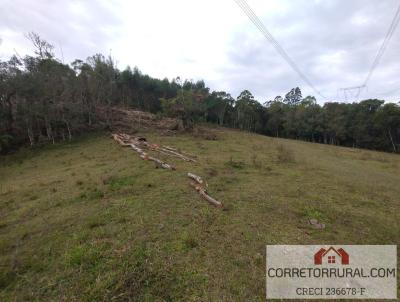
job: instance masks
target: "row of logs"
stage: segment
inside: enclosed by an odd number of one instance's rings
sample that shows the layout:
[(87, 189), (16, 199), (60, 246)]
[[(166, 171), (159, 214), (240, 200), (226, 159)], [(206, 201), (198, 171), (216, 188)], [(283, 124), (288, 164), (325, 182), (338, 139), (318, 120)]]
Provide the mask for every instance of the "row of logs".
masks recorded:
[(159, 166), (165, 169), (175, 170), (175, 167), (162, 161), (159, 159), (151, 156), (141, 148), (141, 145), (147, 146), (143, 142), (148, 143), (142, 138), (133, 138), (126, 134), (112, 134), (113, 138), (122, 146), (129, 146), (138, 153), (140, 157), (144, 160), (149, 160), (154, 162)]
[[(177, 169), (174, 166), (166, 163), (157, 158), (150, 156), (146, 151), (145, 153), (144, 148), (161, 153), (167, 155), (177, 157), (185, 161), (190, 162), (197, 162), (192, 155), (184, 154), (178, 150), (172, 147), (166, 146), (160, 146), (155, 144), (151, 144), (147, 142), (146, 138), (142, 137), (135, 137), (122, 133), (117, 134), (112, 134), (112, 137), (122, 146), (128, 146), (135, 150), (143, 160), (149, 160), (155, 162), (157, 166), (166, 169), (173, 170)], [(208, 185), (201, 177), (196, 175), (192, 173), (188, 173), (187, 176), (192, 180), (189, 184), (205, 199), (211, 204), (218, 207), (223, 207), (223, 204), (215, 199), (208, 195), (207, 190)]]

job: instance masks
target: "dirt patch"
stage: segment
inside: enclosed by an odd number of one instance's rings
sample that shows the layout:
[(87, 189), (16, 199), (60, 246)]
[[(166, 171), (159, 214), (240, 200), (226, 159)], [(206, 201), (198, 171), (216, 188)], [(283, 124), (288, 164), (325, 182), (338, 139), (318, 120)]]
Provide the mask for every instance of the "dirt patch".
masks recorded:
[(109, 108), (100, 108), (102, 107), (96, 109), (96, 112), (100, 119), (111, 127), (111, 130), (120, 132), (123, 131), (132, 134), (144, 129), (155, 129), (165, 131), (179, 131), (183, 130), (182, 120), (177, 119), (173, 118), (161, 117), (157, 115), (147, 112), (130, 109), (116, 108), (117, 107)]

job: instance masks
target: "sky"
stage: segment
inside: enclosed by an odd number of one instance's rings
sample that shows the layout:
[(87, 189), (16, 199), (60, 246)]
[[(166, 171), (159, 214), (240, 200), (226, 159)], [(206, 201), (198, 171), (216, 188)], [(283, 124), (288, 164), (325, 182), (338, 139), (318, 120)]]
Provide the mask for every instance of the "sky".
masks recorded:
[[(346, 95), (339, 88), (361, 85), (364, 81), (398, 7), (400, 0), (246, 0), (270, 32), (310, 81), (326, 98), (319, 97), (280, 56), (233, 0), (169, 0), (96, 0), (79, 1), (75, 0), (0, 0), (0, 60), (6, 60), (16, 52), (21, 56), (33, 53), (32, 45), (26, 38), (27, 33), (33, 31), (54, 45), (57, 57), (67, 63), (99, 53), (113, 56), (119, 69), (137, 66), (143, 73), (159, 78), (203, 79), (212, 90), (226, 91), (236, 98), (242, 90), (249, 89), (261, 104), (279, 95), (284, 95), (293, 87), (300, 87), (304, 95), (315, 95), (319, 103), (330, 101), (349, 102), (355, 100), (356, 91), (349, 91)], [(397, 29), (388, 46), (366, 89), (362, 91), (360, 98), (378, 98), (396, 102), (400, 101), (400, 29)]]

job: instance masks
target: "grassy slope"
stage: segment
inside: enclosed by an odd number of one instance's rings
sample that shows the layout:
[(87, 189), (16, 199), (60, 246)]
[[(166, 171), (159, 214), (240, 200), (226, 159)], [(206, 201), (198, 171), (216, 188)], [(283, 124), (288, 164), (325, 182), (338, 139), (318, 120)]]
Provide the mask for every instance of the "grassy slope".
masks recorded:
[[(185, 163), (177, 159), (166, 158), (168, 162), (176, 164), (177, 172), (155, 169), (153, 163), (142, 161), (130, 148), (122, 148), (105, 135), (90, 136), (70, 144), (47, 147), (41, 150), (27, 151), (5, 158), (0, 165), (0, 301), (28, 300), (83, 301), (127, 301), (265, 301), (265, 244), (314, 244), (329, 243), (352, 244), (396, 244), (400, 242), (400, 156), (278, 139), (234, 131), (219, 130), (219, 141), (208, 141), (187, 136), (163, 136), (147, 133), (150, 142), (168, 144), (198, 155), (200, 164)], [(225, 203), (227, 210), (216, 209), (202, 200), (188, 184), (185, 174), (188, 170), (207, 178), (210, 194)], [(308, 225), (307, 218), (315, 217), (327, 224), (324, 230), (315, 230)]]

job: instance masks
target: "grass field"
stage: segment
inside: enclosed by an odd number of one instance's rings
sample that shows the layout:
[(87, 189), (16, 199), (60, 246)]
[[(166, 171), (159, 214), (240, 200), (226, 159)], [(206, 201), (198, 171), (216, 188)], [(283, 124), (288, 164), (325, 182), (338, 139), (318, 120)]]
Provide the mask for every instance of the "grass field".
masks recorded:
[[(155, 169), (154, 163), (141, 160), (132, 149), (121, 147), (105, 134), (91, 135), (72, 142), (33, 150), (23, 150), (13, 155), (1, 158), (0, 169), (0, 301), (265, 301), (265, 244), (399, 244), (400, 237), (400, 156), (383, 153), (271, 138), (232, 130), (214, 129), (219, 140), (211, 141), (186, 135), (164, 136), (154, 133), (145, 133), (150, 142), (171, 145), (198, 156), (199, 163), (187, 163), (174, 158), (161, 157), (166, 161), (176, 165), (177, 171)], [(210, 195), (225, 203), (224, 211), (209, 205), (188, 184), (186, 174), (189, 170), (207, 179)], [(327, 225), (324, 229), (313, 229), (307, 221), (314, 217)]]

